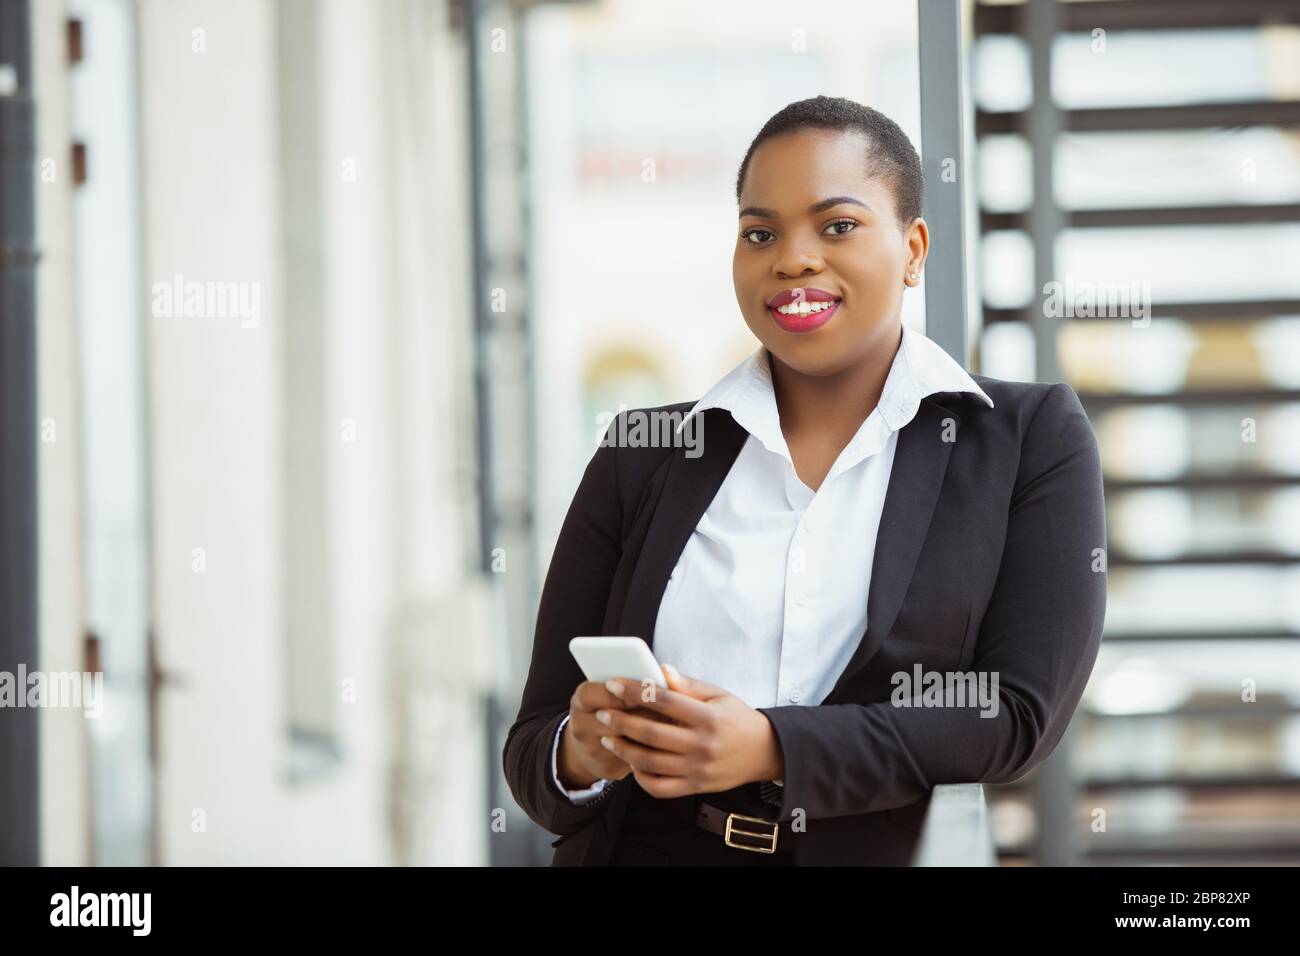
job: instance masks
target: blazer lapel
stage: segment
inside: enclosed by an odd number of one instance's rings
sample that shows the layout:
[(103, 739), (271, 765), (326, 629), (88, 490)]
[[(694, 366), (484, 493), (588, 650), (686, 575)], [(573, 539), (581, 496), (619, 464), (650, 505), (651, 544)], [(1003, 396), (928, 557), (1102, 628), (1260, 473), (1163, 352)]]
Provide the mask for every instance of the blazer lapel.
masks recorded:
[(928, 399), (923, 399), (913, 420), (899, 431), (895, 455), (877, 536), (869, 587), (867, 629), (845, 668), (823, 703), (831, 703), (847, 682), (872, 658), (892, 629), (911, 579), (937, 503), (952, 449), (952, 442), (944, 440), (944, 418), (952, 418), (958, 430), (961, 422), (959, 414)]
[(725, 409), (709, 408), (697, 413), (705, 416), (700, 435), (702, 451), (696, 458), (686, 457), (684, 448), (674, 448), (670, 456), (664, 487), (659, 495), (641, 552), (629, 583), (618, 634), (640, 636), (653, 648), (653, 634), (660, 604), (669, 577), (697, 524), (716, 495), (749, 435)]

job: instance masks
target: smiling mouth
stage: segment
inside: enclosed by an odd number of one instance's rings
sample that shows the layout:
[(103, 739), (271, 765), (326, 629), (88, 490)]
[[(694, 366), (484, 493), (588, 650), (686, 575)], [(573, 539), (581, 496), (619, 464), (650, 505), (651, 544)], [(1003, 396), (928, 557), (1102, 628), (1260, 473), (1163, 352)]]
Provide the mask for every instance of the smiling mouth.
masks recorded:
[(778, 326), (787, 332), (800, 333), (813, 331), (825, 325), (835, 313), (841, 303), (840, 298), (829, 301), (810, 301), (794, 302), (778, 307), (768, 306), (768, 311)]

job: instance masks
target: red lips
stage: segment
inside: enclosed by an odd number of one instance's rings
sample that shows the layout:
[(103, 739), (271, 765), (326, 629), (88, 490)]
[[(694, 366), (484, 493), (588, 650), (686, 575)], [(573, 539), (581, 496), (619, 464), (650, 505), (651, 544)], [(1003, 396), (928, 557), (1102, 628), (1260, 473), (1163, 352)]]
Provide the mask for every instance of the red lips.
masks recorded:
[(839, 297), (820, 289), (808, 287), (794, 289), (782, 290), (768, 302), (768, 307), (774, 309), (798, 301), (820, 302), (825, 301), (836, 301)]
[[(783, 290), (771, 299), (768, 304), (769, 312), (778, 326), (787, 332), (800, 333), (813, 331), (825, 325), (838, 309), (840, 302), (838, 297), (824, 290), (804, 287), (791, 290)], [(814, 312), (787, 314), (779, 311), (780, 307), (799, 302), (829, 302), (834, 304)]]

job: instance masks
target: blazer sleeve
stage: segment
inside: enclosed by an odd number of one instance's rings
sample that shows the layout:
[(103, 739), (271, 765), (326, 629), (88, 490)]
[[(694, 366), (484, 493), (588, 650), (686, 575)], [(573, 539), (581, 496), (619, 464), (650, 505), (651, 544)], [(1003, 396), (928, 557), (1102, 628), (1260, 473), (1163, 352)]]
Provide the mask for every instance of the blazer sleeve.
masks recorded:
[(612, 580), (621, 555), (623, 516), (616, 465), (615, 419), (589, 462), (563, 522), (543, 586), (535, 628), (531, 659), (518, 716), (508, 733), (502, 755), (505, 778), (512, 795), (530, 819), (549, 832), (564, 836), (578, 831), (606, 809), (608, 796), (623, 783), (613, 779), (590, 801), (577, 805), (560, 789), (552, 773), (552, 751), (556, 735), (569, 710), (572, 695), (585, 677), (567, 647), (571, 637), (601, 634)]
[(1099, 651), (1106, 604), (1106, 569), (1096, 550), (1105, 548), (1104, 501), (1099, 453), (1094, 432), (1074, 390), (1065, 383), (1048, 388), (1022, 438), (1020, 466), (1010, 504), (1005, 545), (994, 589), (981, 625), (970, 671), (998, 674), (997, 716), (981, 716), (981, 707), (901, 708), (889, 702), (760, 708), (775, 728), (784, 759), (784, 794), (779, 819), (790, 820), (798, 809), (809, 819), (873, 812), (909, 805), (926, 798), (935, 785), (946, 783), (1003, 783), (1017, 779), (1045, 759), (1059, 742), (1081, 697)]
[(552, 779), (571, 801), (577, 804), (585, 803), (595, 798), (611, 780), (603, 778), (599, 779), (593, 782), (590, 787), (573, 790), (566, 789), (559, 778), (558, 769), (558, 749), (563, 729), (569, 718), (567, 713), (559, 726), (552, 745), (551, 762)]

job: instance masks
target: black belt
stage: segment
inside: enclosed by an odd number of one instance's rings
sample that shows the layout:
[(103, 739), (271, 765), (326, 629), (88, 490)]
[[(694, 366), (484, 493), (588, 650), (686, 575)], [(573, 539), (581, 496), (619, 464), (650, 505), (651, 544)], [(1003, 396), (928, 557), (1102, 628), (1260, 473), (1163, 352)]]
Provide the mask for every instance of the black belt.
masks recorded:
[(778, 848), (789, 851), (793, 848), (799, 833), (791, 828), (791, 824), (743, 814), (718, 807), (700, 800), (696, 810), (694, 822), (700, 827), (722, 836), (726, 845), (739, 849), (763, 853), (775, 853)]
[(792, 850), (803, 833), (792, 830), (790, 822), (779, 822), (769, 818), (778, 814), (779, 792), (763, 786), (751, 784), (725, 793), (708, 794), (715, 802), (707, 802), (702, 794), (663, 799), (653, 799), (639, 787), (634, 788), (633, 800), (624, 826), (655, 828), (661, 825), (699, 827), (722, 837), (726, 845), (753, 852), (772, 853)]

